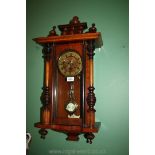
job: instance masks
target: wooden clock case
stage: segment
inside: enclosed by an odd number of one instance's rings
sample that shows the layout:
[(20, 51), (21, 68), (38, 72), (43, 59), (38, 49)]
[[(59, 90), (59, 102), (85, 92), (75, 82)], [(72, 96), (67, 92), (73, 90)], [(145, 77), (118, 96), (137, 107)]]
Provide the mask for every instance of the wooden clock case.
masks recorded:
[[(96, 98), (94, 93), (93, 64), (93, 58), (95, 54), (94, 52), (95, 48), (99, 48), (103, 45), (101, 35), (101, 33), (96, 30), (95, 24), (92, 24), (92, 27), (89, 28), (87, 32), (84, 33), (84, 30), (87, 29), (87, 23), (81, 23), (78, 17), (74, 16), (72, 20), (68, 24), (64, 25), (59, 25), (58, 27), (62, 34), (58, 36), (55, 30), (56, 29), (55, 25), (47, 37), (41, 37), (32, 39), (37, 43), (44, 47), (42, 51), (44, 62), (44, 70), (43, 91), (40, 98), (42, 103), (42, 107), (40, 109), (40, 122), (35, 123), (35, 127), (40, 128), (39, 132), (44, 140), (48, 128), (49, 129), (54, 130), (58, 132), (62, 132), (68, 135), (67, 136), (66, 140), (76, 141), (79, 139), (79, 135), (83, 133), (88, 143), (92, 144), (92, 140), (95, 137), (93, 133), (97, 133), (100, 127), (101, 123), (99, 122), (95, 122), (95, 112), (94, 105), (95, 107)], [(65, 77), (61, 74), (58, 68), (58, 60), (61, 54), (69, 50), (77, 52), (80, 56), (82, 60), (82, 70), (79, 75), (74, 77), (74, 92), (76, 103), (78, 104), (78, 108), (75, 114), (81, 117), (79, 118), (69, 118), (67, 113), (64, 107), (68, 99), (69, 82), (67, 82)]]

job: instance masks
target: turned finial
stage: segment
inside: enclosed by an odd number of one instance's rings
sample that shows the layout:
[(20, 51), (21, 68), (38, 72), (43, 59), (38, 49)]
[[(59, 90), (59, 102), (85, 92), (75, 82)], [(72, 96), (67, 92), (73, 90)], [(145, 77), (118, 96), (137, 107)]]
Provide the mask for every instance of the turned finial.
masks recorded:
[(71, 19), (70, 24), (76, 24), (80, 23), (79, 18), (76, 16), (74, 16), (72, 20)]
[(95, 22), (94, 24), (93, 22), (92, 27), (89, 28), (89, 32), (91, 33), (95, 33), (97, 30), (95, 26)]
[(56, 31), (56, 26), (53, 26), (53, 29), (50, 31), (48, 36), (57, 36), (56, 32), (55, 29)]

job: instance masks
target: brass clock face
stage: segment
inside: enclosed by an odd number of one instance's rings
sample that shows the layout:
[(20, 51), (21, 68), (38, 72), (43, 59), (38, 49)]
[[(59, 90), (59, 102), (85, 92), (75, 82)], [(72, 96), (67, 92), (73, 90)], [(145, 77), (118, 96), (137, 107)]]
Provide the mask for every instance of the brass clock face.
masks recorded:
[(59, 70), (63, 76), (64, 75), (66, 77), (70, 77), (78, 75), (82, 70), (82, 61), (80, 56), (77, 52), (70, 50), (69, 50), (65, 52), (59, 57), (58, 62), (58, 66)]

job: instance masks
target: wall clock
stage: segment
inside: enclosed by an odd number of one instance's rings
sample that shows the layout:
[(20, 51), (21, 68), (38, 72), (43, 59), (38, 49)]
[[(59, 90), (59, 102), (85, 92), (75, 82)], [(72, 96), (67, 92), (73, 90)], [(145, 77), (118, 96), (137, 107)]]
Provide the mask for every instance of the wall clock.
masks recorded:
[(44, 61), (44, 71), (43, 90), (40, 98), (42, 103), (42, 107), (40, 109), (40, 122), (35, 123), (35, 127), (40, 128), (39, 132), (44, 140), (49, 128), (50, 129), (59, 132), (65, 133), (67, 136), (66, 140), (75, 141), (79, 141), (79, 135), (83, 133), (88, 143), (92, 144), (91, 143), (95, 136), (93, 133), (98, 133), (101, 123), (99, 122), (95, 122), (95, 113), (96, 111), (94, 107), (96, 102), (96, 98), (94, 92), (94, 82), (93, 73), (94, 75), (93, 61), (95, 53), (94, 52), (95, 48), (99, 48), (103, 45), (102, 40), (101, 33), (97, 31), (94, 23), (87, 31), (87, 22), (81, 23), (78, 17), (74, 16), (72, 20), (68, 24), (62, 25), (57, 25), (61, 33), (59, 36), (56, 32), (56, 26), (53, 26), (53, 29), (49, 33), (47, 37), (41, 37), (32, 39), (37, 43), (40, 44), (43, 48), (42, 52)]

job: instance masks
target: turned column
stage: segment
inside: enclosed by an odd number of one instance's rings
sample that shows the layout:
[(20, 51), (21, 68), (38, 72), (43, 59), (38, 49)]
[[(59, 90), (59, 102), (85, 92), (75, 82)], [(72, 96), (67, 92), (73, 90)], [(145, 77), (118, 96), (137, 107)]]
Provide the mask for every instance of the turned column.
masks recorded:
[[(96, 110), (94, 108), (96, 101), (96, 99), (94, 91), (95, 90), (94, 85), (94, 65), (93, 56), (96, 54), (94, 53), (95, 47), (95, 41), (93, 40), (89, 40), (91, 41), (87, 41), (87, 49), (88, 53), (87, 54), (89, 58), (89, 73), (90, 71), (89, 76), (90, 74), (89, 79), (90, 77), (89, 82), (88, 92), (86, 100), (88, 105), (88, 109), (87, 111), (89, 116), (89, 120), (88, 124), (90, 128), (94, 128), (95, 124), (95, 112)], [(84, 136), (87, 140), (86, 142), (92, 144), (92, 140), (93, 140), (95, 136), (92, 132), (87, 132), (89, 133), (85, 133)]]
[(93, 56), (95, 55), (94, 51), (95, 49), (94, 40), (90, 40), (89, 42), (88, 40), (88, 44), (87, 47), (88, 53), (87, 53), (89, 57), (89, 63), (90, 79), (90, 84), (88, 88), (87, 103), (89, 108), (88, 109), (89, 114), (90, 118), (90, 127), (92, 127), (93, 129), (95, 122), (95, 112), (96, 110), (94, 108), (96, 102), (96, 98), (94, 92), (95, 88), (94, 87), (94, 69)]
[[(51, 120), (50, 102), (51, 98), (50, 87), (49, 82), (50, 84), (50, 64), (51, 58), (50, 60), (51, 56), (51, 45), (49, 44), (45, 44), (43, 50), (42, 50), (44, 62), (44, 75), (43, 86), (42, 90), (43, 90), (40, 98), (42, 105), (41, 109), (40, 110), (40, 123), (43, 124), (50, 124)], [(47, 135), (47, 131), (44, 129), (40, 129), (39, 132), (41, 134), (41, 138), (43, 138), (44, 140), (46, 133)]]
[(51, 120), (50, 116), (51, 116), (49, 108), (50, 104), (50, 100), (51, 98), (49, 85), (50, 75), (50, 64), (51, 50), (51, 46), (50, 44), (46, 44), (45, 46), (44, 44), (44, 47), (42, 51), (43, 55), (44, 63), (44, 74), (43, 87), (42, 89), (43, 91), (40, 98), (43, 106), (41, 108), (41, 116), (40, 120), (42, 124), (49, 124)]

